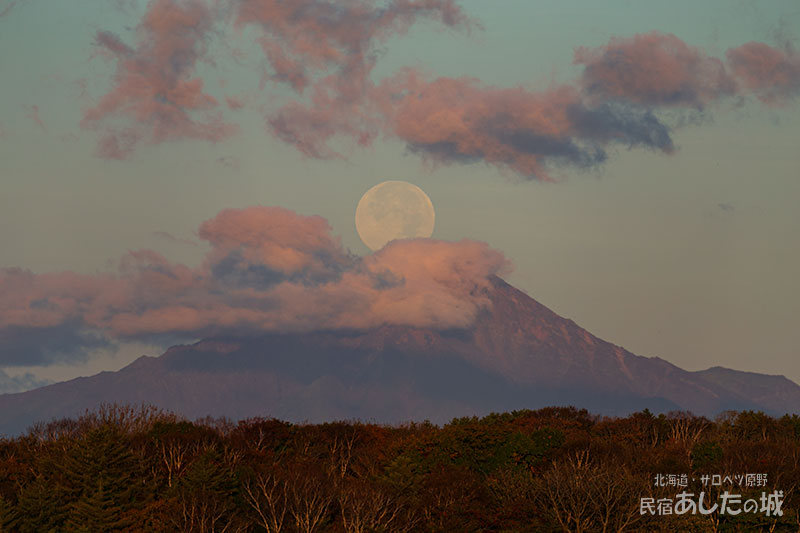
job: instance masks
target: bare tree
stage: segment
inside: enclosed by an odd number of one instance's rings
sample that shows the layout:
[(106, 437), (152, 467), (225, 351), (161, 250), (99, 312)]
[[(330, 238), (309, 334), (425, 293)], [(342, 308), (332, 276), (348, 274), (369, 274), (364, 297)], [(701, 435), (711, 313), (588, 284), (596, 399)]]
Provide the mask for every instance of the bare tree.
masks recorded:
[(400, 501), (371, 483), (360, 480), (349, 480), (339, 485), (337, 497), (340, 508), (343, 527), (347, 533), (362, 533), (375, 531), (403, 533), (412, 530), (418, 521), (417, 517), (410, 513)]
[(172, 519), (173, 525), (177, 526), (178, 530), (189, 533), (231, 533), (245, 531), (249, 529), (247, 525), (231, 514), (230, 506), (225, 502), (217, 498), (209, 497), (205, 495), (180, 495), (180, 514)]
[(168, 486), (172, 487), (174, 481), (181, 472), (185, 469), (189, 462), (189, 445), (182, 440), (176, 439), (171, 439), (165, 442), (161, 442), (159, 446), (159, 454), (161, 461), (166, 469)]
[(244, 498), (257, 515), (259, 524), (265, 528), (268, 533), (279, 533), (283, 530), (287, 513), (288, 501), (288, 489), (286, 480), (275, 473), (261, 473), (246, 479), (242, 483)]
[(588, 451), (582, 451), (564, 460), (552, 463), (552, 467), (541, 475), (536, 496), (540, 504), (546, 508), (564, 531), (578, 533), (587, 531), (618, 532), (629, 530), (643, 518), (638, 509), (639, 498), (645, 494), (645, 481), (637, 482), (622, 465), (594, 460), (589, 456)]
[(345, 477), (349, 469), (353, 454), (353, 450), (356, 440), (356, 430), (354, 426), (351, 433), (345, 437), (334, 436), (329, 449), (330, 465), (333, 475), (341, 479)]
[(297, 530), (303, 533), (311, 533), (319, 528), (324, 521), (333, 498), (330, 490), (331, 482), (320, 472), (309, 471), (309, 469), (299, 468), (292, 477), (288, 490), (289, 513), (293, 520)]

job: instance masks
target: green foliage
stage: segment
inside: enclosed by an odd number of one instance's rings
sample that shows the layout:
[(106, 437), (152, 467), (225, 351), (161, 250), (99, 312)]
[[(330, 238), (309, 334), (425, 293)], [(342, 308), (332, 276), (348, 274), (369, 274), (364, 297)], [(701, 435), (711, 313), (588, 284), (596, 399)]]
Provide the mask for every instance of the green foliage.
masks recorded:
[(790, 436), (796, 439), (800, 439), (800, 416), (797, 414), (786, 414), (778, 420), (779, 426)]
[(188, 421), (159, 421), (154, 423), (149, 432), (149, 436), (153, 439), (158, 441), (170, 436), (188, 436), (195, 432), (197, 428), (194, 424)]
[(10, 521), (12, 530), (17, 530), (21, 533), (37, 533), (62, 531), (68, 515), (68, 493), (64, 486), (54, 479), (39, 476), (22, 488), (18, 496), (18, 500)]
[(84, 438), (76, 442), (68, 454), (63, 467), (63, 475), (70, 487), (73, 500), (70, 506), (66, 524), (70, 530), (81, 531), (109, 531), (118, 530), (128, 525), (124, 516), (136, 503), (143, 494), (142, 484), (136, 482), (140, 476), (136, 459), (128, 446), (127, 438), (115, 426), (105, 424), (88, 432)]
[(563, 444), (564, 438), (562, 431), (548, 429), (541, 429), (529, 434), (518, 432), (508, 435), (498, 450), (496, 464), (494, 470), (503, 466), (512, 465), (531, 467), (548, 454), (553, 449), (558, 448)]
[(419, 454), (411, 452), (399, 455), (390, 461), (385, 467), (380, 479), (393, 488), (396, 493), (403, 495), (414, 494), (418, 492), (424, 481), (424, 473), (421, 466), (422, 462)]
[(761, 441), (765, 440), (774, 433), (776, 426), (775, 420), (760, 411), (743, 411), (729, 413), (730, 416), (721, 417), (720, 424), (721, 428), (729, 434), (731, 438), (743, 440), (756, 441)]
[(723, 456), (723, 448), (716, 442), (707, 441), (695, 444), (692, 450), (692, 464), (694, 469), (699, 470), (706, 470), (711, 467), (718, 465)]
[(94, 488), (85, 488), (83, 494), (72, 506), (66, 522), (67, 529), (71, 531), (89, 533), (99, 531), (110, 531), (121, 530), (130, 525), (129, 519), (125, 516), (125, 508), (120, 501), (119, 495), (113, 492), (101, 479)]
[(194, 461), (169, 493), (181, 511), (179, 515), (172, 516), (171, 523), (180, 531), (213, 531), (222, 530), (236, 520), (236, 509), (242, 504), (239, 500), (238, 481), (224, 462), (220, 454), (213, 450), (209, 450)]
[(219, 454), (212, 451), (204, 454), (192, 463), (185, 474), (181, 477), (176, 485), (176, 490), (180, 493), (187, 493), (208, 495), (209, 494), (229, 494), (235, 491), (236, 483), (233, 474), (223, 465)]
[(0, 532), (10, 531), (13, 523), (15, 515), (13, 507), (11, 503), (1, 496), (0, 497)]
[(436, 463), (450, 463), (462, 466), (484, 475), (506, 466), (530, 467), (547, 455), (550, 451), (561, 446), (564, 441), (564, 434), (559, 430), (546, 428), (527, 432), (518, 431), (512, 423), (516, 418), (515, 414), (493, 414), (483, 419), (465, 418), (455, 420), (447, 426), (436, 436), (431, 459)]

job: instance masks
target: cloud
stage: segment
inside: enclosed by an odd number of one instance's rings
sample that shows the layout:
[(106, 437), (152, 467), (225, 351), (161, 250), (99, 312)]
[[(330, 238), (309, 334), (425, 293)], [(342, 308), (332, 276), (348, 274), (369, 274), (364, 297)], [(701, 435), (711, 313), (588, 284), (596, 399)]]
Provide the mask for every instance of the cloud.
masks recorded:
[(721, 202), (717, 204), (720, 209), (727, 212), (731, 212), (735, 211), (735, 206), (732, 204), (725, 202)]
[(254, 25), (261, 31), (259, 42), (272, 70), (268, 77), (271, 81), (287, 84), (300, 94), (322, 74), (333, 74), (343, 83), (350, 77), (362, 78), (374, 63), (375, 44), (386, 41), (391, 36), (405, 33), (418, 18), (434, 19), (448, 27), (467, 27), (473, 24), (453, 0), (391, 0), (381, 8), (372, 0), (354, 0), (347, 2), (339, 2), (320, 0), (297, 0), (293, 2), (281, 2), (273, 0), (241, 0), (235, 4), (235, 25), (239, 27)]
[(797, 96), (800, 92), (800, 55), (788, 45), (783, 50), (758, 42), (749, 42), (739, 47), (730, 49), (726, 53), (727, 59), (736, 78), (747, 90), (751, 91), (763, 102), (769, 104), (784, 104)]
[(505, 88), (487, 87), (474, 78), (440, 78), (427, 82), (418, 72), (408, 70), (381, 84), (381, 104), (387, 115), (392, 134), (406, 142), (410, 150), (436, 162), (448, 163), (481, 161), (511, 170), (525, 177), (543, 180), (552, 179), (548, 166), (561, 165), (589, 168), (603, 163), (608, 157), (606, 147), (611, 144), (620, 144), (627, 147), (643, 147), (668, 153), (674, 150), (669, 128), (651, 112), (620, 103), (589, 107), (578, 90), (571, 85), (561, 85), (545, 91), (531, 91), (521, 88)]
[(39, 109), (38, 105), (31, 105), (28, 109), (27, 117), (37, 125), (43, 132), (47, 131), (46, 127), (44, 123), (40, 117)]
[[(675, 36), (652, 32), (625, 39), (615, 38), (599, 48), (577, 48), (574, 62), (584, 68), (577, 81), (537, 91), (521, 87), (493, 87), (475, 78), (435, 78), (406, 68), (375, 85), (357, 71), (343, 83), (341, 76), (331, 76), (313, 85), (309, 103), (289, 102), (267, 120), (275, 136), (313, 158), (342, 157), (329, 145), (336, 136), (353, 139), (357, 145), (369, 145), (381, 134), (403, 140), (410, 151), (433, 163), (487, 163), (529, 179), (552, 180), (554, 169), (567, 167), (586, 169), (600, 166), (609, 158), (609, 147), (642, 148), (668, 154), (674, 153), (673, 128), (668, 119), (672, 110), (704, 111), (724, 99), (747, 93), (736, 80), (751, 72), (733, 60), (743, 54), (728, 52), (732, 74), (722, 61), (684, 42)], [(796, 91), (796, 56), (787, 53), (771, 58), (768, 75), (760, 77), (764, 87), (750, 87), (766, 102)], [(368, 73), (372, 67), (362, 61), (357, 64)]]
[(89, 352), (99, 349), (107, 349), (112, 347), (113, 343), (103, 336), (82, 330), (81, 323), (67, 319), (62, 323), (52, 326), (18, 326), (0, 327), (0, 363), (6, 366), (19, 366), (46, 365), (65, 362), (76, 363), (87, 361)]
[(623, 100), (643, 105), (664, 107), (683, 106), (702, 108), (720, 98), (734, 94), (736, 85), (726, 71), (722, 61), (707, 55), (699, 49), (688, 45), (674, 35), (651, 32), (627, 38), (612, 38), (607, 45), (591, 49), (582, 46), (575, 51), (574, 63), (585, 66), (580, 81), (584, 91), (589, 95), (604, 100)]
[(229, 109), (234, 111), (243, 109), (245, 107), (245, 103), (243, 99), (238, 97), (230, 96), (226, 96), (226, 103)]
[[(270, 128), (276, 136), (308, 156), (317, 158), (342, 157), (330, 145), (335, 137), (351, 138), (358, 145), (369, 145), (381, 134), (403, 140), (410, 151), (434, 163), (486, 163), (530, 179), (551, 180), (556, 167), (587, 169), (602, 165), (608, 158), (609, 147), (644, 148), (671, 155), (676, 150), (666, 112), (678, 108), (701, 110), (721, 99), (736, 94), (736, 85), (722, 62), (672, 36), (652, 32), (625, 39), (613, 39), (606, 45), (594, 49), (578, 48), (574, 61), (585, 68), (577, 82), (537, 91), (522, 87), (493, 87), (475, 78), (435, 78), (410, 68), (402, 70), (374, 85), (369, 78), (371, 65), (360, 55), (350, 76), (331, 75), (311, 85), (311, 95), (307, 102), (291, 101), (267, 119)], [(295, 87), (300, 93), (308, 83)]]
[(374, 85), (370, 76), (378, 56), (376, 46), (393, 36), (404, 34), (419, 19), (435, 20), (446, 27), (468, 30), (475, 25), (452, 0), (392, 0), (380, 8), (374, 0), (355, 0), (347, 3), (316, 0), (302, 0), (282, 3), (271, 0), (244, 0), (237, 4), (235, 25), (239, 27), (254, 25), (260, 30), (259, 43), (271, 69), (265, 80), (289, 86), (298, 96), (310, 92), (308, 101), (292, 101), (267, 114), (266, 125), (277, 138), (293, 146), (307, 156), (318, 158), (342, 157), (328, 143), (336, 135), (353, 139), (361, 146), (370, 144), (380, 132), (381, 117), (369, 97)]
[(10, 376), (1, 370), (0, 371), (0, 394), (21, 392), (44, 386), (52, 383), (48, 380), (40, 380), (30, 373), (26, 373), (18, 376)]
[(193, 246), (197, 246), (199, 244), (193, 240), (177, 237), (172, 234), (168, 232), (161, 231), (157, 231), (153, 232), (153, 236), (166, 240), (173, 243), (185, 244)]
[(0, 7), (0, 18), (2, 18), (8, 15), (11, 11), (17, 4), (17, 0), (12, 0), (4, 6)]
[[(138, 44), (132, 48), (111, 32), (99, 31), (95, 39), (98, 50), (117, 63), (113, 86), (98, 104), (86, 111), (82, 123), (83, 127), (101, 130), (97, 153), (103, 157), (121, 159), (128, 157), (142, 141), (157, 143), (175, 139), (197, 139), (215, 142), (234, 134), (239, 128), (224, 120), (218, 101), (204, 89), (204, 81), (196, 72), (197, 63), (208, 59), (207, 42), (213, 34), (213, 22), (227, 20), (230, 14), (235, 28), (255, 27), (259, 33), (258, 41), (270, 68), (264, 80), (289, 86), (299, 95), (311, 86), (313, 92), (312, 103), (289, 102), (285, 107), (269, 111), (265, 122), (272, 133), (312, 157), (331, 157), (338, 155), (325, 144), (332, 135), (343, 132), (365, 144), (374, 139), (378, 129), (364, 120), (367, 113), (361, 107), (372, 84), (369, 75), (376, 61), (376, 45), (395, 35), (403, 34), (419, 18), (434, 19), (449, 27), (470, 27), (474, 24), (452, 0), (392, 0), (381, 7), (375, 0), (352, 0), (348, 2), (305, 0), (286, 2), (271, 0), (249, 0), (214, 2), (214, 10), (202, 0), (152, 0), (138, 28)], [(224, 101), (230, 110), (241, 109), (245, 101), (228, 96)]]
[(117, 63), (112, 88), (96, 104), (85, 112), (82, 122), (82, 127), (99, 130), (101, 135), (97, 148), (98, 155), (108, 158), (123, 159), (129, 156), (140, 142), (159, 143), (172, 140), (195, 139), (216, 142), (233, 135), (239, 128), (224, 120), (216, 98), (204, 91), (204, 80), (195, 73), (197, 63), (207, 55), (206, 41), (212, 29), (213, 17), (211, 10), (202, 0), (152, 0), (137, 29), (138, 41), (135, 47), (129, 46), (113, 33), (99, 30), (94, 41), (100, 51)]
[(230, 281), (236, 284), (252, 284), (264, 286), (286, 280), (295, 280), (302, 283), (319, 283), (335, 278), (340, 272), (350, 267), (354, 259), (344, 251), (339, 241), (330, 234), (330, 227), (325, 219), (318, 216), (302, 217), (290, 210), (278, 207), (271, 208), (225, 209), (214, 218), (203, 223), (199, 229), (199, 237), (211, 243), (212, 249), (207, 258), (207, 266), (217, 279)]
[(221, 104), (206, 90), (196, 68), (200, 62), (213, 63), (208, 53), (208, 41), (232, 27), (245, 35), (254, 35), (264, 59), (262, 90), (270, 92), (264, 113), (265, 127), (273, 136), (311, 158), (345, 158), (340, 146), (368, 146), (381, 137), (403, 140), (409, 151), (432, 163), (485, 163), (529, 179), (552, 180), (557, 168), (589, 169), (603, 165), (614, 147), (647, 149), (666, 154), (674, 153), (673, 129), (686, 124), (681, 113), (708, 112), (727, 98), (752, 94), (768, 104), (784, 103), (796, 95), (800, 84), (800, 60), (791, 48), (778, 49), (756, 42), (728, 50), (725, 62), (671, 34), (653, 32), (614, 38), (597, 48), (577, 47), (573, 63), (583, 69), (572, 82), (537, 90), (529, 87), (497, 87), (475, 78), (444, 78), (405, 68), (381, 80), (374, 79), (374, 70), (382, 54), (381, 48), (390, 38), (404, 35), (418, 21), (432, 21), (444, 28), (467, 33), (479, 26), (452, 0), (351, 0), (345, 3), (328, 0), (221, 0), (206, 4), (203, 0), (152, 0), (140, 25), (135, 47), (109, 32), (97, 32), (97, 49), (117, 63), (112, 89), (84, 115), (83, 125), (101, 131), (98, 154), (123, 160), (143, 142), (158, 143), (174, 139), (198, 139), (215, 142), (236, 133), (237, 127), (223, 118), (251, 103), (252, 97), (226, 96)]
[(323, 217), (303, 216), (277, 206), (224, 210), (200, 226), (198, 233), (211, 247), (202, 265), (196, 268), (174, 263), (150, 249), (130, 252), (119, 260), (116, 271), (92, 276), (68, 272), (37, 274), (19, 269), (0, 270), (0, 363), (19, 366), (81, 360), (88, 350), (107, 347), (118, 341), (165, 339), (172, 341), (219, 335), (250, 335), (268, 331), (307, 331), (325, 329), (362, 329), (388, 324), (441, 328), (469, 326), (482, 307), (490, 305), (486, 290), (491, 276), (508, 273), (511, 267), (502, 254), (477, 241), (448, 242), (426, 239), (394, 241), (374, 254), (358, 258), (343, 248)]

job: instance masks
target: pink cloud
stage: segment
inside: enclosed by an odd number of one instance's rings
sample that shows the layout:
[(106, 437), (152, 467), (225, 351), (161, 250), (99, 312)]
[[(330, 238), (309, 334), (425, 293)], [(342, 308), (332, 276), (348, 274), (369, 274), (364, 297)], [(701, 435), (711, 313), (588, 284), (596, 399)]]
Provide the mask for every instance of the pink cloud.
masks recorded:
[(245, 103), (243, 99), (236, 97), (230, 96), (226, 96), (226, 104), (230, 110), (240, 110), (245, 107)]
[(674, 35), (652, 32), (627, 38), (613, 38), (607, 45), (592, 49), (581, 47), (576, 49), (574, 63), (584, 65), (581, 83), (583, 88), (589, 95), (603, 99), (621, 99), (644, 105), (657, 106), (685, 106), (701, 108), (722, 97), (732, 95), (736, 87), (719, 59), (707, 56), (702, 50), (688, 45)]
[(480, 161), (510, 170), (531, 179), (551, 180), (549, 166), (567, 164), (585, 168), (600, 164), (607, 158), (604, 148), (611, 143), (645, 147), (669, 153), (673, 150), (669, 129), (652, 114), (626, 106), (599, 105), (594, 107), (587, 106), (579, 90), (571, 85), (556, 86), (544, 91), (531, 91), (521, 87), (501, 88), (486, 86), (474, 78), (440, 78), (428, 81), (416, 71), (408, 70), (383, 82), (376, 93), (376, 100), (387, 119), (389, 133), (405, 141), (411, 150), (434, 162), (450, 163)]
[(266, 121), (269, 129), (275, 136), (284, 142), (293, 146), (306, 156), (317, 158), (338, 158), (343, 156), (328, 145), (337, 136), (352, 139), (359, 146), (369, 146), (375, 139), (381, 130), (385, 119), (380, 115), (368, 96), (373, 90), (371, 81), (364, 75), (355, 75), (351, 78), (344, 79), (337, 76), (331, 76), (314, 86), (310, 103), (290, 102), (268, 116)]
[(307, 331), (321, 329), (366, 328), (389, 324), (444, 328), (468, 326), (489, 302), (486, 290), (491, 276), (508, 273), (511, 267), (502, 254), (477, 241), (446, 242), (427, 239), (394, 241), (375, 254), (363, 258), (355, 257), (343, 248), (322, 217), (300, 215), (277, 206), (225, 210), (201, 225), (198, 235), (212, 245), (204, 263), (196, 268), (174, 263), (150, 249), (131, 252), (120, 259), (114, 272), (90, 275), (69, 272), (36, 274), (18, 269), (0, 270), (0, 336), (10, 340), (2, 346), (17, 365), (21, 346), (26, 346), (28, 362), (47, 363), (48, 352), (35, 350), (37, 337), (59, 342), (63, 353), (100, 342), (167, 335), (171, 339), (232, 334), (256, 334), (267, 331)]
[[(372, 124), (363, 127), (364, 112), (359, 108), (372, 84), (368, 77), (375, 62), (375, 46), (392, 36), (405, 33), (418, 17), (434, 19), (449, 27), (467, 27), (473, 24), (452, 0), (392, 0), (384, 7), (371, 0), (355, 0), (345, 3), (314, 0), (287, 2), (272, 0), (243, 0), (232, 4), (218, 3), (221, 13), (231, 6), (235, 27), (256, 26), (260, 31), (259, 42), (271, 70), (264, 79), (289, 85), (299, 94), (309, 87), (315, 89), (311, 105), (293, 102), (267, 116), (267, 125), (274, 134), (313, 157), (332, 157), (337, 155), (326, 144), (330, 137), (341, 132), (366, 144), (374, 140), (377, 130)], [(216, 99), (205, 91), (203, 79), (196, 74), (197, 62), (208, 59), (206, 41), (211, 36), (214, 13), (202, 0), (153, 0), (139, 26), (137, 46), (130, 46), (110, 32), (99, 31), (95, 42), (101, 53), (117, 63), (112, 89), (84, 114), (82, 126), (100, 130), (101, 135), (97, 151), (100, 156), (118, 159), (128, 157), (140, 142), (159, 143), (174, 139), (197, 139), (216, 142), (237, 132), (236, 126), (225, 121)], [(229, 96), (225, 102), (231, 110), (241, 109), (244, 101)]]
[(508, 274), (511, 270), (510, 264), (502, 254), (482, 242), (467, 240), (456, 242), (446, 242), (427, 239), (415, 239), (393, 242), (365, 260), (365, 266), (372, 276), (387, 278), (386, 284), (392, 288), (382, 288), (373, 292), (370, 301), (371, 316), (379, 323), (364, 324), (370, 326), (395, 323), (426, 327), (466, 327), (472, 323), (481, 309), (490, 305), (488, 294), (490, 276)]
[(364, 71), (364, 67), (371, 62), (375, 44), (384, 41), (393, 35), (404, 34), (419, 17), (434, 19), (449, 27), (468, 27), (472, 23), (453, 0), (392, 0), (385, 6), (379, 7), (374, 0), (355, 0), (345, 3), (320, 0), (299, 0), (292, 2), (273, 0), (243, 0), (236, 4), (236, 27), (255, 25), (261, 29), (260, 45), (273, 70), (270, 80), (288, 84), (298, 92), (302, 92), (318, 74), (333, 71), (343, 76)]
[(207, 90), (196, 69), (200, 61), (210, 62), (206, 42), (217, 33), (214, 20), (229, 22), (239, 30), (254, 30), (264, 58), (262, 89), (271, 83), (289, 88), (287, 100), (275, 93), (264, 116), (267, 130), (278, 139), (312, 158), (345, 158), (341, 148), (369, 146), (380, 136), (403, 140), (410, 151), (433, 163), (485, 163), (530, 179), (551, 180), (558, 167), (593, 168), (607, 161), (609, 146), (643, 148), (669, 154), (675, 152), (668, 112), (675, 109), (705, 110), (722, 99), (751, 91), (766, 103), (782, 103), (798, 93), (798, 56), (790, 49), (780, 50), (755, 42), (728, 51), (727, 64), (673, 35), (654, 32), (612, 39), (602, 47), (575, 49), (574, 63), (584, 68), (576, 81), (538, 90), (525, 87), (495, 87), (473, 78), (433, 78), (407, 68), (380, 81), (372, 80), (380, 46), (392, 37), (405, 34), (419, 20), (436, 20), (441, 26), (468, 32), (478, 26), (451, 0), (352, 0), (343, 3), (325, 0), (244, 0), (207, 4), (200, 0), (152, 0), (139, 26), (137, 42), (132, 46), (107, 31), (97, 33), (97, 49), (117, 64), (112, 89), (84, 114), (83, 126), (99, 130), (98, 154), (124, 160), (142, 143), (158, 143), (174, 139), (199, 139), (215, 143), (238, 130), (223, 118), (223, 110), (240, 110), (246, 99), (227, 95), (221, 105)]
[(395, 35), (402, 35), (420, 18), (433, 19), (448, 27), (467, 29), (475, 25), (452, 0), (393, 0), (381, 8), (372, 0), (355, 0), (346, 4), (317, 0), (301, 0), (294, 2), (281, 2), (273, 0), (244, 0), (238, 4), (235, 24), (239, 27), (254, 25), (261, 30), (259, 42), (272, 71), (265, 75), (265, 80), (288, 85), (299, 95), (311, 89), (310, 102), (291, 102), (267, 115), (267, 126), (274, 135), (311, 157), (322, 158), (341, 157), (328, 143), (336, 136), (352, 139), (360, 146), (369, 145), (379, 133), (381, 118), (370, 102), (369, 96), (374, 87), (370, 75), (376, 61), (376, 45)]
[(253, 268), (266, 269), (272, 276), (302, 276), (314, 279), (319, 277), (325, 278), (349, 265), (352, 260), (342, 247), (339, 241), (330, 234), (330, 227), (325, 219), (318, 216), (302, 217), (290, 210), (278, 207), (255, 207), (246, 209), (226, 209), (210, 220), (203, 223), (199, 229), (199, 236), (213, 245), (208, 257), (209, 269), (231, 268), (237, 276)]
[(47, 131), (46, 127), (44, 123), (40, 117), (40, 113), (38, 105), (31, 105), (28, 109), (27, 117), (35, 123), (43, 132)]
[[(149, 4), (146, 14), (137, 29), (138, 41), (136, 47), (129, 46), (111, 33), (102, 31), (97, 34), (96, 45), (116, 62), (116, 71), (112, 88), (100, 100), (97, 104), (86, 111), (82, 122), (82, 126), (102, 131), (97, 154), (106, 157), (121, 159), (127, 157), (140, 141), (154, 143), (182, 139), (199, 139), (215, 143), (237, 132), (237, 127), (224, 121), (216, 99), (205, 91), (203, 79), (195, 75), (196, 64), (206, 56), (206, 41), (212, 26), (212, 13), (202, 0), (154, 0)], [(112, 121), (120, 119), (128, 125), (121, 128)]]
[(800, 55), (789, 46), (782, 50), (759, 42), (750, 42), (736, 48), (729, 49), (726, 53), (727, 60), (736, 79), (748, 90), (753, 92), (762, 101), (768, 104), (778, 104), (785, 103), (800, 94)]
[(96, 152), (99, 156), (110, 159), (124, 160), (130, 156), (141, 139), (143, 134), (135, 128), (128, 128), (123, 130), (108, 129), (98, 142)]

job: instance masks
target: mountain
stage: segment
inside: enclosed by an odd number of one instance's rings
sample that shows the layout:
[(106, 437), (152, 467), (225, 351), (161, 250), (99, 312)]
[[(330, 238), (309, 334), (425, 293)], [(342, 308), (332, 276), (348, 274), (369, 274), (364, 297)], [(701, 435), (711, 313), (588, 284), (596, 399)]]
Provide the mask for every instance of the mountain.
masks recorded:
[(427, 419), (440, 424), (454, 417), (553, 405), (574, 405), (598, 413), (621, 415), (646, 408), (656, 412), (687, 410), (709, 417), (728, 409), (754, 409), (775, 415), (800, 411), (800, 386), (781, 376), (770, 376), (716, 367), (700, 372), (688, 372), (664, 360), (639, 356), (598, 338), (496, 277), (489, 292), (491, 304), (468, 329), (440, 330), (387, 325), (370, 331), (323, 331), (299, 334), (266, 334), (256, 338), (216, 338), (171, 348), (159, 357), (144, 356), (117, 372), (105, 372), (20, 393), (0, 395), (0, 434), (17, 434), (35, 422), (75, 415), (104, 403), (149, 403), (190, 417), (225, 416), (235, 419), (257, 416), (272, 416), (286, 420), (311, 422), (355, 418), (389, 423)]

